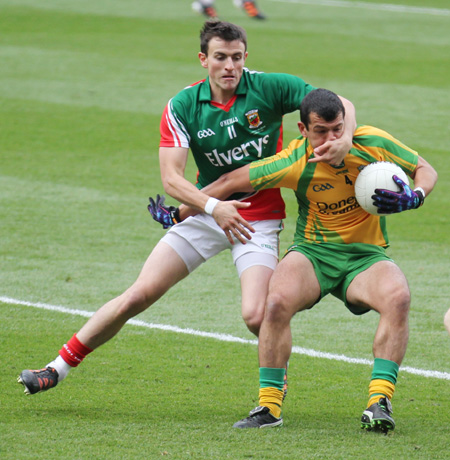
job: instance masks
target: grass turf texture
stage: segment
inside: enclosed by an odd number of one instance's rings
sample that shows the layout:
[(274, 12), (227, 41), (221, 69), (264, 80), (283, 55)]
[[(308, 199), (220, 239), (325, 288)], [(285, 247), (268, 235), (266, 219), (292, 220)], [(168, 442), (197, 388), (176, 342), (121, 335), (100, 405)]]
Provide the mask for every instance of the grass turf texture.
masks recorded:
[[(1, 295), (34, 302), (42, 302), (93, 311), (132, 283), (148, 253), (165, 232), (152, 222), (146, 210), (147, 197), (162, 192), (157, 159), (160, 114), (167, 100), (181, 88), (205, 76), (196, 59), (201, 18), (191, 13), (189, 2), (117, 1), (78, 2), (3, 0), (0, 5), (0, 73)], [(2, 304), (0, 332), (3, 363), (0, 450), (1, 458), (45, 458), (49, 452), (62, 458), (233, 458), (319, 458), (446, 458), (450, 418), (448, 410), (448, 381), (401, 373), (394, 401), (395, 432), (387, 437), (359, 431), (359, 418), (366, 402), (370, 367), (293, 355), (290, 369), (290, 391), (285, 408), (285, 428), (265, 432), (236, 432), (229, 427), (257, 403), (256, 347), (128, 327), (113, 341), (96, 352), (56, 390), (26, 398), (14, 381), (21, 369), (45, 365), (85, 320), (58, 313)], [(249, 34), (249, 68), (295, 73), (317, 86), (325, 86), (351, 99), (357, 107), (359, 121), (384, 128), (424, 155), (440, 173), (438, 186), (422, 209), (389, 218), (390, 253), (406, 273), (412, 289), (411, 336), (404, 366), (449, 372), (449, 338), (442, 326), (442, 316), (449, 307), (449, 261), (447, 195), (449, 184), (448, 150), (449, 88), (449, 16), (403, 13), (261, 1), (261, 8), (271, 18), (263, 23), (249, 20), (228, 2), (218, 0), (217, 5), (226, 19), (242, 24)], [(238, 280), (228, 254), (220, 254), (179, 285), (139, 319), (252, 338), (241, 321)], [(374, 313), (355, 318), (334, 298), (327, 298), (318, 306), (293, 320), (294, 345), (371, 360), (371, 343), (378, 319)], [(285, 193), (289, 216), (281, 239), (285, 249), (293, 234), (296, 208), (292, 193)], [(297, 115), (286, 116), (285, 142), (296, 136)], [(411, 2), (407, 5), (448, 9), (446, 1)], [(188, 164), (188, 177), (196, 177), (193, 163)]]
[[(39, 311), (5, 306), (3, 313), (10, 326), (4, 341), (16, 343), (14, 356), (5, 360), (2, 384), (2, 458), (20, 459), (32, 456), (42, 458), (49, 452), (61, 458), (159, 458), (166, 455), (176, 459), (272, 459), (276, 450), (284, 459), (305, 458), (359, 458), (364, 451), (364, 458), (446, 458), (447, 426), (442, 418), (447, 409), (443, 396), (448, 387), (447, 381), (403, 375), (400, 379), (400, 388), (395, 407), (401, 422), (396, 432), (388, 436), (364, 432), (359, 429), (360, 410), (365, 404), (368, 367), (295, 356), (291, 359), (290, 392), (286, 401), (285, 425), (282, 429), (241, 431), (231, 428), (230, 419), (246, 415), (244, 411), (257, 404), (253, 387), (256, 377), (249, 370), (255, 357), (255, 347), (219, 342), (170, 333), (152, 332), (129, 326), (115, 339), (100, 349), (55, 390), (32, 397), (23, 396), (19, 387), (11, 384), (15, 376), (28, 362), (42, 359), (50, 347), (56, 348), (73, 329), (81, 326), (81, 321), (59, 314), (42, 315)], [(30, 322), (34, 325), (32, 351), (28, 330)], [(48, 329), (56, 330), (49, 338)]]

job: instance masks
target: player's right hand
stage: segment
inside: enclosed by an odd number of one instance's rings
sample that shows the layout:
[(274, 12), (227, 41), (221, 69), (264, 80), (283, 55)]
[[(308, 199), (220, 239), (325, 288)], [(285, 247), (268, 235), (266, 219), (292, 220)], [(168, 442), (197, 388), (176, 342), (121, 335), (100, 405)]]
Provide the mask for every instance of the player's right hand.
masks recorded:
[(155, 201), (151, 196), (149, 199), (150, 204), (147, 207), (154, 220), (162, 225), (165, 230), (175, 224), (180, 222), (179, 209), (173, 206), (165, 206), (165, 196), (157, 194)]
[(218, 225), (221, 227), (231, 244), (234, 244), (236, 239), (243, 244), (246, 244), (246, 240), (251, 240), (251, 235), (249, 234), (255, 232), (254, 228), (238, 213), (238, 209), (240, 209), (249, 207), (251, 203), (233, 200), (231, 201), (219, 201), (213, 211), (212, 215)]

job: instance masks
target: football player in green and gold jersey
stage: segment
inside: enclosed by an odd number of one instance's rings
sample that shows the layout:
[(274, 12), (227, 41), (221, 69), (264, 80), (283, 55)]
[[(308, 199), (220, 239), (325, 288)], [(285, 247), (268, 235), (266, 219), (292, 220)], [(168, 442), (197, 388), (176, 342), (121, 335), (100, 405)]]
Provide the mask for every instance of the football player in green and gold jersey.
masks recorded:
[(329, 90), (315, 89), (301, 101), (299, 129), (302, 135), (290, 143), (288, 148), (271, 157), (254, 162), (222, 177), (203, 191), (220, 199), (235, 191), (249, 192), (256, 190), (285, 187), (293, 189), (298, 200), (299, 212), (294, 239), (286, 254), (276, 268), (270, 281), (264, 319), (262, 323), (259, 338), (260, 380), (259, 405), (249, 416), (233, 425), (238, 428), (268, 427), (282, 425), (281, 409), (283, 401), (284, 364), (289, 360), (292, 344), (290, 320), (298, 312), (312, 307), (322, 298), (330, 293), (342, 300), (351, 312), (358, 315), (373, 310), (379, 313), (379, 323), (373, 343), (374, 365), (369, 390), (369, 400), (361, 420), (362, 428), (386, 431), (395, 427), (391, 403), (399, 368), (406, 350), (408, 339), (408, 316), (410, 301), (410, 291), (405, 277), (398, 266), (386, 255), (385, 248), (389, 245), (386, 229), (386, 217), (369, 214), (360, 207), (355, 198), (354, 183), (359, 173), (367, 164), (379, 161), (388, 161), (398, 164), (414, 181), (414, 190), (394, 175), (401, 192), (377, 190), (373, 200), (383, 215), (417, 208), (423, 204), (425, 196), (431, 192), (437, 180), (437, 173), (422, 157), (383, 130), (368, 126), (358, 126), (354, 134), (352, 146), (340, 165), (333, 165), (314, 161), (314, 149), (326, 142), (341, 137), (344, 131), (344, 108), (339, 98)]

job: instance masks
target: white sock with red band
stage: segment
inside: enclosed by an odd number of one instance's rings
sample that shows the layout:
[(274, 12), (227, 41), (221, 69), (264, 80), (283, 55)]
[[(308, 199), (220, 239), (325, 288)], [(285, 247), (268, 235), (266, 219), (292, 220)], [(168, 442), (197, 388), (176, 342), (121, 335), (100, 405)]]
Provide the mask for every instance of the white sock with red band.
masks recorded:
[(82, 344), (75, 335), (63, 346), (59, 352), (59, 356), (53, 361), (46, 366), (49, 367), (54, 367), (57, 371), (59, 375), (58, 381), (64, 380), (71, 368), (76, 367), (82, 362), (87, 355), (93, 351), (93, 350)]

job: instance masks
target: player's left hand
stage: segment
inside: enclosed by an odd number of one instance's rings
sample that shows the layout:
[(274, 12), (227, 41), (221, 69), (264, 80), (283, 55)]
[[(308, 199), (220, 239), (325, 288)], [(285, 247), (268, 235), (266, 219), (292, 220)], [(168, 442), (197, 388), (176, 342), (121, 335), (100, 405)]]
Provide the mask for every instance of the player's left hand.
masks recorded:
[(157, 194), (155, 201), (151, 196), (149, 199), (150, 203), (147, 208), (150, 213), (155, 221), (161, 223), (164, 229), (169, 228), (175, 224), (180, 222), (179, 209), (173, 206), (165, 206), (165, 196)]
[(322, 162), (336, 166), (341, 165), (345, 157), (352, 147), (352, 138), (342, 135), (341, 137), (333, 140), (330, 140), (319, 146), (314, 149), (314, 158), (309, 158), (308, 163)]
[(408, 210), (417, 208), (423, 204), (423, 196), (409, 187), (410, 186), (397, 176), (393, 175), (394, 182), (402, 189), (399, 193), (384, 189), (375, 189), (375, 193), (372, 197), (374, 206), (378, 207), (378, 213), (383, 214), (388, 214), (397, 213)]
[(250, 202), (242, 202), (233, 200), (231, 201), (219, 201), (213, 211), (212, 215), (218, 225), (221, 227), (230, 243), (234, 245), (236, 239), (243, 244), (246, 244), (247, 240), (251, 240), (251, 233), (255, 233), (255, 229), (244, 219), (239, 214), (238, 209), (244, 209), (250, 206)]

